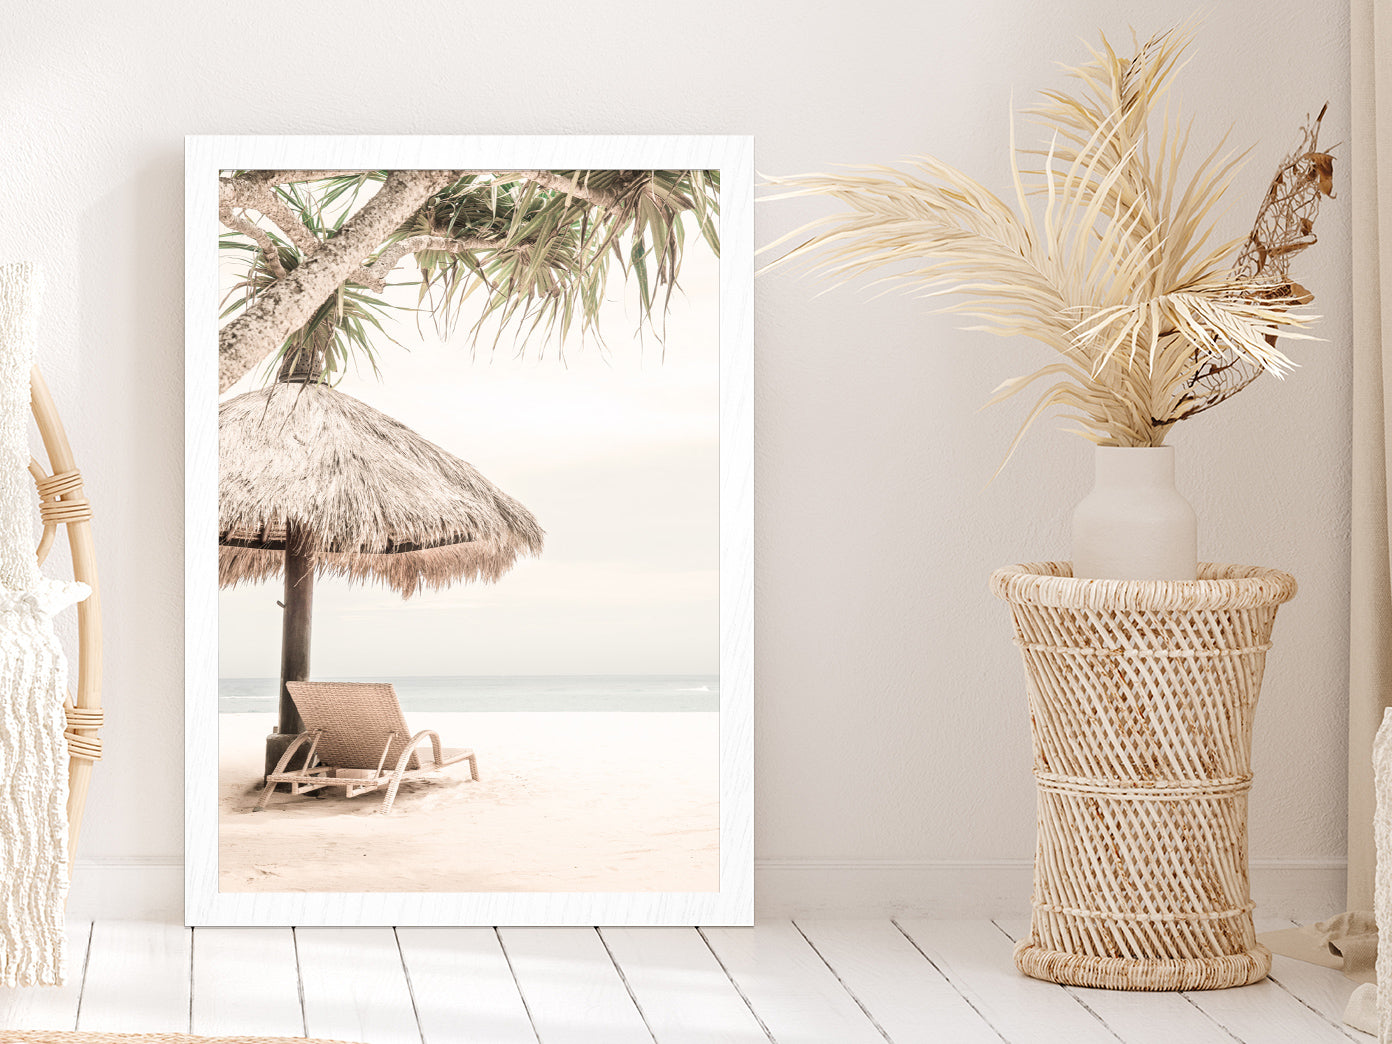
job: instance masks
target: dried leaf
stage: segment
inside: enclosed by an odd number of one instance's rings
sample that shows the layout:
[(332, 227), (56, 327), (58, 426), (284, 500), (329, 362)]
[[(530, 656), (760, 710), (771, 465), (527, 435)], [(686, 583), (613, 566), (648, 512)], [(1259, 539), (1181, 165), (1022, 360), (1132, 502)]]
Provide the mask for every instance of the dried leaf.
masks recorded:
[[(1286, 373), (1294, 363), (1276, 348), (1277, 334), (1292, 337), (1315, 318), (1291, 309), (1311, 296), (1287, 276), (1288, 257), (1313, 242), (1313, 217), (1320, 197), (1315, 122), (1298, 151), (1279, 170), (1247, 241), (1213, 244), (1213, 216), (1245, 156), (1221, 143), (1195, 167), (1184, 159), (1192, 121), (1162, 119), (1158, 102), (1178, 69), (1192, 31), (1181, 27), (1138, 45), (1134, 58), (1119, 57), (1105, 39), (1088, 64), (1069, 70), (1081, 89), (1044, 92), (1045, 102), (1029, 112), (1047, 125), (1046, 149), (1017, 148), (1011, 126), (1014, 200), (1008, 204), (963, 172), (931, 157), (918, 158), (907, 169), (873, 166), (765, 180), (783, 190), (767, 198), (830, 196), (845, 209), (797, 229), (764, 249), (785, 252), (764, 269), (804, 260), (836, 284), (886, 268), (894, 274), (876, 281), (953, 299), (944, 309), (979, 319), (969, 329), (1035, 338), (1058, 351), (1066, 360), (1003, 383), (991, 401), (1008, 398), (1047, 374), (1061, 378), (1037, 399), (1014, 443), (1045, 408), (1063, 407), (1103, 445), (1160, 445), (1172, 425), (1232, 395), (1260, 372)], [(1289, 227), (1284, 209), (1293, 193), (1299, 200)], [(1228, 260), (1240, 245), (1243, 253), (1230, 273)]]

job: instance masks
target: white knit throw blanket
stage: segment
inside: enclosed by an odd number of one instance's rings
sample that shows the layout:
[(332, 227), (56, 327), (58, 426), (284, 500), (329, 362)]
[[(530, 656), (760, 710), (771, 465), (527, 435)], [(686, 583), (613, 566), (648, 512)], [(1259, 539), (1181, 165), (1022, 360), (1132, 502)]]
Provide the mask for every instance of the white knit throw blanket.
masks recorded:
[(89, 594), (86, 584), (57, 582), (40, 576), (34, 552), (33, 522), (37, 511), (37, 495), (28, 472), (29, 373), (35, 357), (35, 273), (30, 263), (0, 265), (0, 986), (59, 985), (64, 979), (64, 907), (68, 889), (67, 764), (63, 702), (66, 690), (66, 660), (53, 628), (52, 615)]
[(1374, 908), (1379, 938), (1376, 971), (1377, 988), (1375, 1000), (1378, 1016), (1378, 1039), (1381, 1044), (1392, 1044), (1392, 980), (1392, 946), (1382, 946), (1382, 941), (1392, 935), (1392, 707), (1384, 711), (1383, 721), (1375, 737), (1373, 755), (1376, 800), (1374, 821), (1376, 854)]

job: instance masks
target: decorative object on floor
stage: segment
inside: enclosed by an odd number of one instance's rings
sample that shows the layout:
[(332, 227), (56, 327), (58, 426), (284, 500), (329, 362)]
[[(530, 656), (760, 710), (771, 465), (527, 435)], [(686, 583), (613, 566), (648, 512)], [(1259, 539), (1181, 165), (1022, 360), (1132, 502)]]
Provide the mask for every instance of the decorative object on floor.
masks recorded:
[[(1392, 707), (1384, 710), (1383, 721), (1375, 737), (1372, 754), (1376, 802), (1374, 826), (1377, 859), (1374, 895), (1374, 911), (1379, 933), (1392, 937)], [(1376, 976), (1379, 1044), (1392, 1044), (1392, 945), (1379, 947), (1376, 965)]]
[[(91, 594), (87, 584), (44, 578), (38, 567), (62, 522), (85, 521), (90, 515), (78, 473), (62, 466), (71, 461), (55, 413), (35, 369), (37, 278), (32, 263), (0, 264), (0, 856), (0, 911), (0, 986), (58, 985), (64, 978), (64, 909), (70, 874), (70, 809), (80, 818), (83, 793), (69, 806), (70, 750), (64, 736), (71, 716), (65, 713), (68, 662), (53, 627), (53, 615)], [(28, 456), (27, 418), (32, 407), (39, 421), (58, 475), (48, 476)], [(38, 481), (45, 533), (36, 556), (30, 532), (35, 502), (30, 475)], [(96, 752), (92, 743), (77, 738), (72, 751), (79, 758)], [(73, 709), (74, 724), (91, 725), (96, 719)], [(90, 540), (81, 545), (90, 567)]]
[(211, 1037), (172, 1033), (131, 1033), (0, 1029), (0, 1044), (349, 1044), (347, 1042), (301, 1037), (275, 1037), (251, 1036)]
[[(397, 138), (189, 138), (187, 151), (186, 594), (186, 922), (192, 925), (741, 924), (752, 921), (752, 147), (748, 138)], [(315, 705), (323, 693), (355, 694), (348, 709)], [(321, 800), (274, 799), (268, 783)], [(379, 803), (348, 799), (381, 788)], [(378, 722), (362, 720), (372, 692)], [(434, 736), (471, 746), (447, 752)]]
[(1361, 984), (1371, 984), (1376, 982), (1375, 964), (1378, 951), (1378, 935), (1374, 915), (1370, 912), (1348, 912), (1316, 923), (1261, 933), (1257, 940), (1277, 955), (1283, 955), (1340, 971), (1348, 978)]
[[(389, 814), (403, 778), (428, 775), (467, 760), (472, 781), (478, 782), (477, 760), (473, 749), (443, 749), (438, 733), (425, 729), (413, 735), (406, 724), (396, 692), (391, 684), (289, 681), (288, 690), (305, 727), (286, 750), (269, 776), (257, 807), (264, 810), (278, 783), (288, 784), (293, 794), (312, 793), (336, 786), (344, 789), (346, 798), (386, 789), (381, 811)], [(287, 769), (290, 761), (300, 746), (307, 747), (300, 769)], [(422, 747), (428, 739), (431, 745), (428, 754)]]
[(1339, 971), (1359, 984), (1349, 997), (1343, 1016), (1344, 1023), (1368, 1033), (1377, 1034), (1376, 983), (1376, 961), (1379, 948), (1376, 922), (1373, 913), (1357, 911), (1344, 913), (1317, 923), (1260, 933), (1257, 940), (1275, 955), (1287, 957)]
[(998, 570), (990, 579), (993, 593), (1009, 602), (1024, 661), (1034, 741), (1039, 820), (1031, 933), (1016, 949), (1016, 965), (1032, 977), (1079, 986), (1137, 990), (1195, 990), (1245, 985), (1263, 979), (1270, 967), (1271, 953), (1255, 941), (1248, 877), (1247, 797), (1251, 782), (1251, 729), (1276, 610), (1297, 591), (1290, 575), (1265, 568), (1204, 564), (1197, 581), (1127, 581), (1072, 578), (1068, 563), (1045, 562)]
[(1343, 1016), (1344, 1023), (1363, 1032), (1375, 1035), (1379, 1034), (1379, 1015), (1377, 1003), (1378, 989), (1376, 985), (1369, 983), (1363, 983), (1356, 987), (1347, 1002)]
[[(1104, 447), (1160, 447), (1173, 426), (1230, 398), (1265, 371), (1282, 377), (1294, 364), (1276, 345), (1277, 337), (1299, 338), (1314, 317), (1297, 309), (1313, 297), (1288, 275), (1291, 256), (1314, 242), (1313, 225), (1321, 197), (1332, 194), (1332, 157), (1318, 150), (1318, 117), (1294, 153), (1280, 166), (1246, 239), (1215, 244), (1213, 219), (1240, 162), (1220, 144), (1195, 166), (1184, 158), (1191, 124), (1158, 115), (1191, 34), (1176, 28), (1138, 45), (1133, 58), (1117, 54), (1107, 42), (1071, 74), (1082, 85), (1078, 93), (1045, 92), (1046, 102), (1029, 111), (1053, 135), (1047, 149), (1017, 149), (1014, 210), (970, 176), (934, 158), (919, 158), (908, 171), (870, 165), (842, 174), (816, 174), (768, 179), (787, 191), (769, 198), (830, 195), (847, 209), (783, 236), (768, 249), (796, 243), (776, 264), (821, 255), (813, 270), (846, 280), (890, 265), (891, 280), (928, 295), (957, 295), (944, 309), (978, 318), (987, 333), (1036, 337), (1061, 356), (1032, 374), (1003, 382), (990, 402), (1000, 402), (1047, 378), (1053, 381), (1030, 410), (1009, 451), (1047, 408), (1062, 407), (1080, 435)], [(1099, 528), (1075, 534), (1075, 558), (1115, 569), (1112, 578), (1194, 579), (1196, 535), (1176, 529), (1168, 555), (1153, 563), (1126, 560), (1086, 545)], [(1042, 221), (1028, 195), (1044, 197)], [(1173, 569), (1165, 575), (1147, 571), (1147, 564)]]

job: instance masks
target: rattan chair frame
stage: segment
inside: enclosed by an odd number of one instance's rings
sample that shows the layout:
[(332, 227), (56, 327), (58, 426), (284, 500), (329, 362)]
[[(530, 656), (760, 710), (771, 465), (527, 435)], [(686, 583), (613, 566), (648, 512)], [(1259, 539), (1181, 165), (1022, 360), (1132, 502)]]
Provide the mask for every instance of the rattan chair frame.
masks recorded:
[(69, 750), (68, 849), (70, 871), (75, 858), (94, 763), (102, 757), (102, 743), (97, 733), (104, 722), (101, 697), (102, 667), (101, 599), (91, 521), (93, 512), (64, 427), (50, 392), (37, 366), (30, 373), (31, 407), (48, 462), (48, 470), (32, 457), (28, 467), (38, 489), (43, 532), (35, 555), (41, 565), (52, 551), (60, 525), (66, 529), (74, 578), (89, 585), (92, 594), (77, 605), (77, 679), (75, 692), (70, 692), (64, 706), (67, 723), (65, 735)]

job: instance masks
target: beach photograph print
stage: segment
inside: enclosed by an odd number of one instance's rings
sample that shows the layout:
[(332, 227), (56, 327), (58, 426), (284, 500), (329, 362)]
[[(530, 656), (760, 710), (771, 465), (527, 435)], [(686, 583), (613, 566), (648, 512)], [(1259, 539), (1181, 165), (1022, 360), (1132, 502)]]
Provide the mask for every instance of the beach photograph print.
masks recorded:
[(217, 445), (217, 890), (222, 893), (700, 893), (720, 890), (720, 172), (716, 170), (234, 170), (218, 174), (219, 311)]

